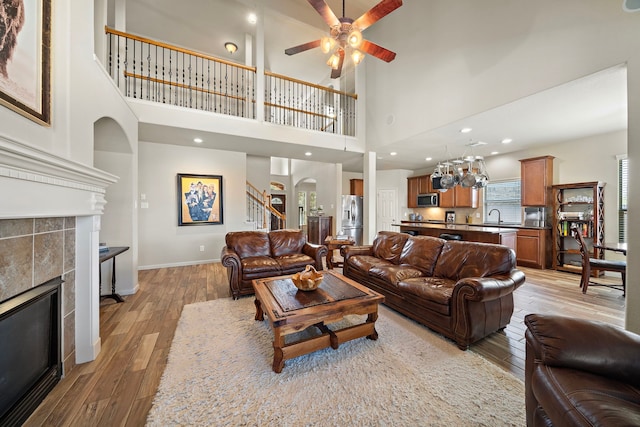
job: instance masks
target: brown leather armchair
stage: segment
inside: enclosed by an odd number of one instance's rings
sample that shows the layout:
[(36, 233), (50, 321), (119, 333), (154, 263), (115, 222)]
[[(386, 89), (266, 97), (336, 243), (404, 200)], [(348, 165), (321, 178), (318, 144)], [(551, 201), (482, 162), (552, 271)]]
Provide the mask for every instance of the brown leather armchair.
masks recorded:
[(261, 278), (292, 274), (305, 270), (306, 265), (313, 265), (318, 271), (323, 269), (323, 260), (326, 256), (328, 251), (326, 246), (307, 243), (303, 230), (287, 229), (268, 232), (252, 231), (229, 232), (225, 237), (226, 246), (221, 249), (221, 262), (227, 269), (230, 288), (233, 298), (236, 299), (240, 296), (253, 294), (252, 280)]
[(526, 333), (525, 394), (527, 426), (623, 426), (640, 425), (640, 336), (615, 326), (595, 321), (548, 315), (530, 314), (525, 317)]

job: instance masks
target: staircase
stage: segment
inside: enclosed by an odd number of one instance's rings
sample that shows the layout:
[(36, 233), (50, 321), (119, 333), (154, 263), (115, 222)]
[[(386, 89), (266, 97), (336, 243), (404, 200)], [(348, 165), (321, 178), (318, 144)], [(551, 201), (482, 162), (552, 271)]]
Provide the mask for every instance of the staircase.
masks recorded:
[[(246, 183), (246, 205), (247, 209), (246, 216), (246, 220), (247, 224), (253, 224), (252, 228), (256, 230), (269, 231), (273, 229), (282, 229), (286, 227), (286, 215), (282, 214), (272, 206), (271, 199), (271, 195), (264, 191), (260, 191), (248, 181)], [(271, 227), (273, 223), (276, 227)]]

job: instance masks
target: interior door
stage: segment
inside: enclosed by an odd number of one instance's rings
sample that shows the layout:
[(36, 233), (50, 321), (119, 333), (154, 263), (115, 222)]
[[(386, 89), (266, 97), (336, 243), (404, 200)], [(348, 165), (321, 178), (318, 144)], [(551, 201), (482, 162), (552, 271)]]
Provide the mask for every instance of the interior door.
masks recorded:
[(396, 231), (392, 225), (392, 224), (397, 223), (397, 210), (398, 206), (397, 193), (396, 189), (387, 189), (385, 190), (378, 190), (377, 195), (377, 219), (378, 231)]

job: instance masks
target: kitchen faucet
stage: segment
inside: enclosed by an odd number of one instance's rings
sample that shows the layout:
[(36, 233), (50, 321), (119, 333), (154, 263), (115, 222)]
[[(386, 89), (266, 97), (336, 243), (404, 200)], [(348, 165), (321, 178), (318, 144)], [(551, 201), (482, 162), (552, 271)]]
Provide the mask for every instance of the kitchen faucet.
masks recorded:
[(488, 213), (488, 217), (489, 216), (495, 211), (497, 211), (498, 215), (498, 225), (502, 222), (501, 218), (501, 214), (500, 210), (493, 208), (495, 209), (491, 209)]

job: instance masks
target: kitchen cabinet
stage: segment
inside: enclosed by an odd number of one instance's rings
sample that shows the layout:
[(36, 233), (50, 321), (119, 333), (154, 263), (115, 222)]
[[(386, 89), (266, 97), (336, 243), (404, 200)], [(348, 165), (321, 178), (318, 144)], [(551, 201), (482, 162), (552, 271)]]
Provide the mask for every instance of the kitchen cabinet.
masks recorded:
[(308, 232), (308, 242), (315, 244), (324, 244), (326, 237), (332, 235), (332, 216), (308, 216), (307, 220)]
[(363, 179), (350, 179), (350, 193), (348, 194), (352, 195), (363, 196), (364, 192)]
[(540, 269), (544, 269), (550, 266), (551, 256), (550, 245), (546, 244), (550, 240), (551, 229), (518, 229), (517, 234), (516, 255), (517, 265), (522, 266)]
[(538, 206), (542, 207), (550, 204), (550, 190), (553, 183), (553, 156), (543, 156), (539, 157), (520, 160), (521, 164), (521, 206)]
[(434, 193), (434, 191), (432, 187), (430, 175), (419, 176), (411, 177), (407, 178), (408, 191), (407, 192), (408, 198), (407, 203), (407, 207), (412, 208), (417, 208), (417, 198), (418, 194)]
[[(604, 182), (584, 182), (571, 184), (553, 185), (553, 226), (552, 230), (553, 248), (553, 266), (556, 270), (581, 273), (582, 269), (581, 254), (576, 240), (571, 234), (571, 228), (575, 226), (581, 232), (589, 253), (589, 258), (600, 258), (603, 252), (593, 245), (601, 245), (604, 241)], [(601, 275), (602, 271), (592, 270), (592, 275)]]
[(440, 192), (439, 207), (444, 208), (478, 208), (478, 189), (469, 187), (468, 188), (462, 187), (458, 185), (453, 188), (441, 194)]

